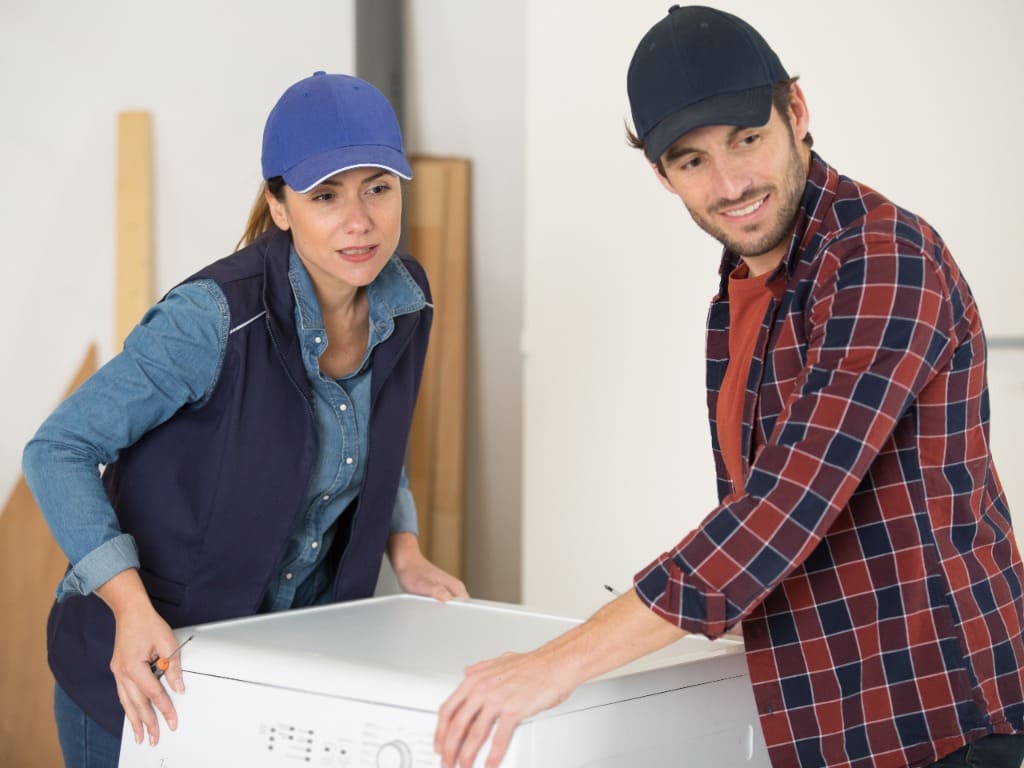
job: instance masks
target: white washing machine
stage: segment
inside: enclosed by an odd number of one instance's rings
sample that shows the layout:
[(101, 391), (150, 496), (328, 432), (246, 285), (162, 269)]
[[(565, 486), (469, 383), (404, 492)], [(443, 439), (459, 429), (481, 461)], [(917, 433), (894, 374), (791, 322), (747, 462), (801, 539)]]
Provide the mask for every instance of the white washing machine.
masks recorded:
[[(119, 765), (128, 768), (201, 768), (208, 766), (287, 767), (304, 766), (416, 768), (441, 765), (432, 745), (438, 708), (462, 679), (464, 667), (505, 651), (530, 651), (579, 622), (542, 614), (518, 606), (474, 600), (443, 603), (404, 594), (179, 629), (178, 641), (195, 636), (181, 652), (186, 694), (171, 694), (178, 712), (179, 729), (172, 733), (163, 722), (158, 746), (136, 745), (126, 721)], [(628, 768), (688, 765), (769, 766), (739, 640), (688, 636), (662, 650), (581, 686), (562, 704), (521, 723), (502, 766), (522, 768)]]

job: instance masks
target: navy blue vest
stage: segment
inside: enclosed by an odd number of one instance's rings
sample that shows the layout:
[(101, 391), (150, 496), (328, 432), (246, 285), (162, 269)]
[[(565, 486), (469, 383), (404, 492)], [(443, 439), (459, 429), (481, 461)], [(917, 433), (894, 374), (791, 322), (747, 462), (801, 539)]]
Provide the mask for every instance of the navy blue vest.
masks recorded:
[[(199, 407), (186, 407), (124, 451), (105, 471), (103, 481), (123, 532), (132, 534), (139, 548), (140, 575), (156, 610), (174, 627), (255, 614), (303, 506), (318, 448), (312, 392), (304, 369), (294, 318), (294, 298), (288, 278), (290, 234), (275, 230), (245, 249), (215, 263), (188, 279), (215, 279), (228, 300), (232, 325), (221, 372), (211, 397)], [(429, 305), (418, 312), (396, 317), (393, 334), (373, 350), (367, 465), (359, 497), (341, 517), (335, 543), (327, 555), (336, 571), (332, 599), (339, 601), (367, 597), (373, 594), (388, 534), (431, 325), (432, 310)], [(74, 596), (52, 606), (48, 624), (48, 662), (59, 684), (85, 712), (113, 734), (121, 734), (123, 715), (109, 666), (114, 634), (113, 614), (97, 596)], [(431, 301), (425, 273), (415, 261), (404, 256), (403, 263)]]

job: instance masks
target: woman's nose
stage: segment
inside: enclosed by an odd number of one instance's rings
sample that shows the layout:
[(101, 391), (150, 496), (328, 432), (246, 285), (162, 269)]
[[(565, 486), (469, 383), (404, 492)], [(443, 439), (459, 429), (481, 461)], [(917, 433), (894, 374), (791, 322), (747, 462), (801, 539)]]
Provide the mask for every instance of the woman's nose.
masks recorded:
[(354, 202), (343, 207), (342, 214), (342, 226), (344, 231), (352, 233), (363, 233), (371, 230), (373, 226), (372, 219), (361, 202)]

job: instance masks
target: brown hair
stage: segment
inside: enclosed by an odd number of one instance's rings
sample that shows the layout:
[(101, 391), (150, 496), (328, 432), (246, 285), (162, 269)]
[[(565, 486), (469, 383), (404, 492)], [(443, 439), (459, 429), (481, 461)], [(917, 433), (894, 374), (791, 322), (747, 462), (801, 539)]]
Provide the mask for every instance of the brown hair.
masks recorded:
[(285, 183), (283, 177), (277, 176), (263, 182), (253, 203), (244, 231), (236, 246), (236, 251), (253, 243), (258, 237), (276, 226), (271, 215), (265, 193), (269, 191), (276, 199), (283, 201)]
[[(788, 110), (792, 99), (792, 92), (791, 87), (800, 78), (797, 76), (775, 82), (773, 86), (772, 100), (774, 109), (784, 115)], [(630, 147), (642, 150), (645, 148), (645, 144), (633, 131), (630, 127), (626, 124), (626, 140)], [(809, 131), (804, 137), (803, 142), (810, 149), (813, 145), (813, 138)], [(656, 165), (660, 173), (664, 176), (665, 171), (660, 158), (657, 159)]]

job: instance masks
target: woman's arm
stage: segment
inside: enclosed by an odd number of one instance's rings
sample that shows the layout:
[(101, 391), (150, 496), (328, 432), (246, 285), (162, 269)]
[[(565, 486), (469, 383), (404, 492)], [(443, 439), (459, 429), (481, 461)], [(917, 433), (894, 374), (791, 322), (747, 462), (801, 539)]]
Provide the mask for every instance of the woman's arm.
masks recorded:
[(390, 533), (387, 545), (387, 553), (399, 584), (405, 592), (432, 597), (444, 601), (454, 598), (469, 598), (468, 593), (463, 583), (426, 559), (420, 550), (418, 540), (417, 513), (414, 499), (409, 489), (406, 471), (403, 465), (397, 492)]
[[(24, 475), (59, 546), (73, 565), (58, 589), (58, 599), (95, 593), (110, 607), (115, 619), (115, 640), (110, 664), (120, 700), (138, 742), (148, 728), (151, 744), (160, 739), (155, 705), (173, 731), (177, 717), (168, 694), (148, 665), (159, 656), (168, 656), (177, 644), (169, 626), (155, 611), (138, 574), (139, 558), (133, 537), (123, 533), (102, 484), (99, 466), (114, 462), (122, 450), (187, 405), (200, 402), (212, 390), (220, 371), (230, 319), (222, 292), (212, 281), (202, 281), (177, 288), (147, 313), (125, 342), (124, 350), (91, 377), (53, 412), (26, 447), (23, 458)], [(166, 674), (168, 684), (182, 692), (180, 665), (175, 656)]]
[(116, 461), (121, 450), (176, 413), (183, 406), (201, 401), (213, 388), (221, 365), (230, 320), (223, 295), (213, 281), (202, 281), (177, 288), (151, 309), (127, 338), (123, 350), (85, 382), (49, 416), (23, 451), (23, 472), (56, 541), (73, 566), (58, 591), (58, 600), (73, 594), (90, 594), (120, 571), (139, 566), (134, 540), (122, 532), (102, 484), (99, 467)]

